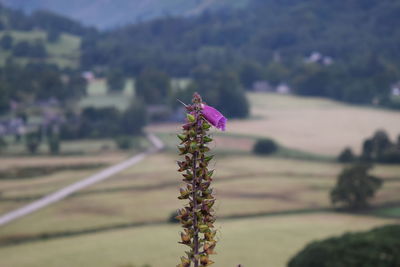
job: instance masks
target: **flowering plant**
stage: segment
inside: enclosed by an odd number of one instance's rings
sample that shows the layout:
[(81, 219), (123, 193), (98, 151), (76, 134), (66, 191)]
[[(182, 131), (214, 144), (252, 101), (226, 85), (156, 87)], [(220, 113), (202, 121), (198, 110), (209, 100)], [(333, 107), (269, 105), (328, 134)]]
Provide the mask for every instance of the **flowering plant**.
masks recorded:
[(192, 263), (194, 267), (211, 265), (214, 262), (208, 258), (214, 251), (217, 242), (215, 239), (216, 232), (213, 225), (215, 221), (213, 206), (215, 202), (213, 194), (213, 189), (210, 187), (214, 170), (209, 170), (208, 165), (214, 156), (206, 154), (211, 150), (207, 145), (213, 140), (207, 132), (208, 132), (212, 125), (219, 129), (224, 130), (227, 120), (219, 111), (214, 108), (204, 104), (199, 94), (195, 93), (193, 97), (192, 104), (186, 106), (187, 112), (187, 121), (183, 126), (183, 133), (178, 135), (181, 142), (178, 147), (180, 155), (184, 156), (184, 160), (177, 162), (179, 167), (178, 171), (182, 173), (185, 186), (180, 189), (180, 199), (189, 201), (183, 208), (179, 210), (177, 218), (182, 223), (183, 230), (180, 243), (186, 245), (190, 248), (177, 266), (178, 267), (190, 267)]

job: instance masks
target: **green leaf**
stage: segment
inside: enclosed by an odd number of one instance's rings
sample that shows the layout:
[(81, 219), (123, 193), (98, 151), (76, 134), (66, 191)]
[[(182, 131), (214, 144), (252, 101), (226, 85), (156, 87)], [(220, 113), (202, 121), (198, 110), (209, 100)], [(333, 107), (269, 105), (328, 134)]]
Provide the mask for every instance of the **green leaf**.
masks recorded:
[(195, 142), (191, 142), (190, 147), (192, 150), (196, 150), (198, 147), (197, 143)]
[(203, 129), (207, 130), (212, 127), (211, 126), (211, 125), (205, 122), (204, 122), (202, 126)]
[(189, 122), (195, 122), (195, 117), (191, 114), (187, 114), (187, 118)]
[(205, 233), (209, 231), (209, 227), (208, 226), (203, 224), (204, 225), (199, 225), (199, 230), (201, 233)]
[(182, 134), (178, 134), (177, 137), (182, 141), (184, 141), (186, 139), (186, 135)]
[(203, 141), (206, 143), (213, 141), (213, 139), (207, 136), (204, 136)]
[(205, 156), (205, 161), (208, 162), (212, 160), (214, 156), (215, 155), (211, 155), (206, 157)]

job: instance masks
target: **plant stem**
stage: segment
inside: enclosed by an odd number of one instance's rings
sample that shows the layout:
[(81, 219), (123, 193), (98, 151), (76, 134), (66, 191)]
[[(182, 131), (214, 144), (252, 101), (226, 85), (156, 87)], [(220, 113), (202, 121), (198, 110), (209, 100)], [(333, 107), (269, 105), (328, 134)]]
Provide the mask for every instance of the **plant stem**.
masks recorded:
[[(193, 225), (194, 233), (193, 242), (194, 246), (193, 250), (194, 254), (193, 260), (194, 264), (194, 267), (198, 267), (199, 261), (200, 260), (196, 257), (199, 253), (199, 231), (198, 227), (197, 208), (197, 197), (198, 187), (199, 181), (197, 181), (198, 178), (196, 177), (197, 167), (197, 163), (198, 151), (193, 154), (193, 184), (192, 182), (193, 190), (192, 198), (193, 202)], [(196, 124), (196, 134), (195, 139), (197, 143), (197, 136), (199, 127), (199, 121), (197, 121)], [(196, 120), (199, 120), (199, 117), (197, 116)]]

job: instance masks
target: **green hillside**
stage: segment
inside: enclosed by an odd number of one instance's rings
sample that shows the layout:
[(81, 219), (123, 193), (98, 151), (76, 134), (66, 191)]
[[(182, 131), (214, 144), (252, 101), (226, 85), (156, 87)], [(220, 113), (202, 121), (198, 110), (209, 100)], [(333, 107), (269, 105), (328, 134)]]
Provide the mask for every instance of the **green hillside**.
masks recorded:
[(225, 0), (205, 0), (201, 1), (197, 0), (120, 0), (117, 2), (106, 0), (98, 0), (94, 1), (88, 0), (73, 0), (69, 1), (55, 0), (34, 0), (30, 1), (20, 0), (0, 0), (0, 2), (12, 7), (29, 11), (40, 9), (47, 9), (74, 18), (83, 22), (88, 25), (94, 25), (100, 28), (108, 28), (114, 26), (145, 20), (167, 15), (195, 15), (207, 10), (211, 10), (230, 7), (240, 7), (246, 4), (249, 0), (237, 0), (233, 1)]
[(28, 62), (42, 62), (51, 64), (55, 64), (61, 68), (69, 67), (72, 68), (77, 68), (79, 64), (81, 38), (77, 36), (65, 33), (61, 34), (59, 38), (56, 42), (47, 42), (47, 34), (44, 30), (22, 31), (18, 31), (12, 30), (10, 31), (0, 31), (0, 39), (6, 35), (12, 36), (13, 43), (17, 44), (23, 42), (27, 42), (31, 45), (37, 43), (35, 42), (43, 43), (47, 54), (45, 58), (31, 58), (28, 56), (22, 56), (22, 57), (13, 55), (12, 49), (5, 49), (0, 47), (0, 66), (3, 66), (8, 58), (12, 58), (14, 62), (24, 64)]
[(128, 75), (137, 74), (149, 67), (156, 68), (176, 77), (185, 77), (197, 74), (208, 67), (214, 70), (226, 70), (237, 73), (243, 85), (250, 89), (255, 82), (266, 79), (273, 87), (283, 83), (289, 85), (295, 93), (307, 96), (321, 96), (352, 103), (380, 105), (390, 107), (395, 107), (390, 95), (390, 87), (400, 80), (400, 53), (398, 47), (400, 37), (399, 2), (390, 0), (375, 1), (351, 0), (341, 3), (325, 0), (318, 1), (274, 0), (269, 1), (253, 0), (246, 8), (221, 10), (189, 18), (169, 17), (126, 26), (98, 35), (83, 39), (82, 64), (87, 69), (110, 66), (120, 68)]
[(81, 23), (69, 18), (47, 11), (39, 11), (28, 14), (18, 10), (6, 7), (0, 3), (0, 66), (4, 66), (7, 60), (16, 63), (24, 65), (27, 63), (54, 64), (61, 68), (70, 68), (75, 69), (79, 67), (80, 59), (80, 47), (82, 36), (96, 32), (95, 29), (82, 26)]

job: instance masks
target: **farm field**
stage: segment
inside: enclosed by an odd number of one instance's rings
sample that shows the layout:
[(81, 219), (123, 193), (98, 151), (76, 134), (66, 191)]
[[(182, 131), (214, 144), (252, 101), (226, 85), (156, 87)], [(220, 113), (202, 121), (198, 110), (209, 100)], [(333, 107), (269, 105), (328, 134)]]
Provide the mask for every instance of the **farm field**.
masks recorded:
[[(220, 254), (216, 256), (218, 262), (232, 265), (236, 255), (243, 263), (260, 266), (261, 256), (266, 254), (260, 250), (271, 251), (271, 266), (284, 266), (284, 262), (294, 253), (306, 243), (314, 239), (351, 230), (364, 229), (387, 223), (396, 223), (400, 220), (358, 215), (352, 215), (328, 212), (330, 206), (328, 195), (337, 174), (341, 169), (341, 165), (336, 163), (307, 161), (238, 155), (228, 156), (221, 154), (216, 162), (217, 172), (215, 178), (215, 186), (217, 198), (216, 210), (218, 215), (221, 244)], [(94, 263), (97, 245), (108, 240), (110, 245), (109, 252), (111, 261), (99, 261), (100, 266), (117, 266), (127, 263), (143, 264), (148, 263), (153, 267), (162, 266), (159, 258), (143, 251), (151, 251), (157, 247), (169, 247), (161, 252), (173, 264), (182, 249), (174, 246), (178, 237), (178, 227), (167, 223), (174, 210), (182, 204), (176, 198), (179, 181), (175, 172), (174, 160), (177, 156), (166, 153), (152, 156), (140, 164), (125, 171), (111, 179), (95, 185), (45, 209), (0, 228), (0, 243), (10, 240), (26, 237), (35, 237), (45, 234), (69, 233), (72, 237), (64, 238), (58, 237), (50, 241), (37, 241), (30, 243), (0, 247), (0, 254), (15, 250), (17, 255), (25, 250), (35, 256), (31, 266), (50, 264), (52, 259), (37, 251), (47, 251), (46, 246), (54, 247), (54, 254), (66, 259), (66, 263), (60, 263), (55, 266), (71, 263), (68, 255), (75, 254), (73, 242), (81, 246), (94, 255), (87, 257), (82, 254), (76, 258), (76, 267)], [(377, 205), (400, 200), (397, 193), (400, 189), (400, 181), (396, 175), (400, 170), (400, 166), (382, 166), (375, 167), (374, 173), (385, 178), (386, 182), (373, 203)], [(12, 266), (23, 266), (23, 259), (10, 256)], [(256, 239), (254, 246), (246, 245), (246, 250), (241, 249), (239, 245)], [(31, 190), (44, 191), (41, 184), (31, 184)], [(160, 243), (152, 238), (154, 232), (159, 233), (164, 243)], [(64, 179), (51, 180), (58, 186), (62, 186)], [(142, 251), (134, 246), (143, 245), (142, 252), (132, 253), (128, 248), (132, 247), (132, 251)], [(290, 235), (298, 233), (298, 240), (290, 241)], [(80, 235), (82, 231), (95, 231), (96, 233)], [(255, 257), (245, 256), (251, 251), (256, 251)], [(281, 246), (273, 248), (272, 244), (281, 244), (285, 246), (284, 251)], [(120, 242), (124, 243), (125, 249), (118, 248)], [(313, 221), (313, 226), (307, 225), (311, 217)], [(80, 171), (73, 176), (86, 174)], [(126, 242), (120, 239), (128, 236)], [(280, 236), (285, 231), (287, 236)], [(293, 244), (287, 248), (287, 243)], [(314, 226), (317, 230), (311, 231)]]
[[(105, 79), (98, 78), (92, 81), (88, 85), (87, 92), (87, 96), (79, 101), (79, 106), (83, 108), (88, 107), (114, 107), (120, 110), (124, 110), (128, 107), (132, 100), (135, 95), (135, 79), (127, 79), (124, 89), (120, 92), (111, 94), (107, 92), (107, 83)], [(189, 83), (188, 79), (181, 78), (179, 79), (171, 79), (171, 87), (175, 90), (186, 87), (185, 86)]]
[[(99, 171), (106, 166), (118, 163), (128, 156), (126, 153), (116, 152), (89, 157), (87, 156), (74, 156), (56, 157), (44, 156), (28, 157), (30, 156), (18, 157), (0, 158), (0, 172), (1, 176), (0, 183), (0, 214), (16, 208), (42, 196), (48, 194)], [(7, 178), (7, 174), (14, 176), (16, 171), (20, 171), (21, 178)], [(41, 169), (49, 170), (45, 174), (41, 175)], [(37, 175), (30, 173), (36, 171)]]
[[(153, 267), (175, 266), (179, 258), (183, 253), (183, 247), (177, 243), (179, 226), (162, 224), (153, 226), (145, 226), (131, 229), (117, 230), (100, 233), (25, 244), (0, 248), (0, 265), (5, 266), (21, 267), (26, 266), (38, 267), (43, 266), (91, 266), (106, 267), (143, 266), (147, 264)], [(395, 220), (327, 213), (268, 217), (233, 220), (221, 220), (218, 225), (220, 242), (217, 248), (217, 254), (213, 258), (217, 262), (216, 266), (236, 266), (239, 262), (245, 266), (266, 267), (283, 267), (291, 256), (293, 255), (311, 240), (319, 239), (333, 235), (338, 235), (346, 231), (366, 230), (384, 224), (395, 223)]]
[[(7, 32), (14, 38), (15, 43), (22, 41), (26, 41), (32, 43), (38, 40), (42, 40), (45, 45), (49, 56), (46, 60), (46, 62), (51, 64), (55, 64), (62, 68), (66, 67), (75, 68), (79, 65), (80, 49), (80, 43), (81, 41), (79, 37), (69, 34), (64, 33), (60, 35), (60, 39), (54, 43), (47, 42), (47, 36), (46, 32), (39, 30), (29, 31), (31, 32), (15, 31), (11, 31)], [(0, 56), (0, 65), (3, 65), (8, 56), (12, 53), (9, 51), (1, 51)], [(22, 63), (26, 63), (26, 58), (19, 58), (18, 62)], [(4, 31), (0, 31), (0, 39), (6, 32)]]
[[(264, 93), (247, 93), (251, 104), (251, 111), (252, 119), (246, 120), (233, 120), (227, 124), (227, 134), (238, 134), (256, 137), (268, 137), (272, 138), (284, 146), (313, 153), (333, 156), (337, 156), (344, 147), (349, 146), (356, 152), (360, 151), (362, 142), (365, 138), (371, 136), (377, 129), (385, 129), (393, 141), (400, 133), (400, 112), (356, 106), (352, 106), (330, 100), (319, 98), (307, 98), (295, 96)], [(149, 130), (161, 133), (177, 132), (179, 125), (170, 125), (149, 126)]]
[[(315, 126), (315, 142), (306, 146), (295, 133), (292, 137), (298, 141), (298, 146), (282, 138), (267, 135), (279, 141), (285, 147), (275, 155), (268, 157), (255, 156), (250, 152), (255, 139), (263, 134), (245, 128), (256, 122), (267, 127), (269, 122), (279, 118), (289, 125), (274, 123), (275, 131), (284, 129), (292, 123), (289, 117), (304, 112), (325, 113), (332, 109), (356, 111), (351, 116), (382, 116), (382, 120), (371, 120), (370, 129), (381, 128), (382, 124), (399, 117), (398, 113), (343, 105), (322, 99), (307, 99), (295, 97), (265, 94), (250, 94), (250, 99), (254, 104), (253, 119), (229, 122), (227, 133), (215, 133), (215, 145), (216, 159), (210, 167), (216, 169), (214, 184), (217, 199), (216, 208), (220, 243), (215, 258), (216, 266), (236, 266), (239, 262), (245, 266), (284, 266), (291, 257), (310, 241), (350, 231), (364, 230), (390, 223), (400, 223), (399, 197), (400, 185), (400, 165), (376, 165), (371, 173), (384, 179), (384, 184), (371, 204), (377, 208), (362, 214), (351, 214), (334, 212), (330, 204), (329, 193), (344, 165), (334, 162), (334, 150), (340, 151), (345, 145), (338, 141), (322, 148), (318, 147), (325, 141), (323, 128)], [(0, 266), (102, 266), (121, 267), (130, 263), (137, 267), (148, 264), (152, 267), (174, 266), (185, 249), (177, 244), (180, 226), (169, 222), (175, 210), (183, 204), (177, 198), (180, 178), (176, 171), (176, 125), (158, 125), (147, 127), (151, 131), (155, 131), (167, 145), (167, 151), (152, 156), (107, 180), (79, 192), (57, 203), (0, 228)], [(73, 170), (64, 170), (47, 175), (23, 179), (0, 179), (0, 214), (29, 202), (26, 196), (39, 197), (97, 171), (99, 169)], [(49, 158), (44, 156), (20, 158), (0, 158), (1, 166), (34, 166), (100, 162), (110, 165), (123, 159), (128, 154), (109, 151), (102, 154), (96, 145), (94, 150), (82, 155)], [(371, 135), (374, 130), (362, 133), (349, 125), (350, 136), (366, 137)], [(386, 129), (393, 137), (397, 130), (396, 124)], [(304, 125), (318, 120), (304, 115)], [(331, 127), (337, 130), (329, 135), (340, 136), (342, 129)], [(361, 145), (360, 139), (353, 146)], [(93, 89), (92, 95), (99, 89)], [(344, 123), (348, 119), (338, 120)]]

